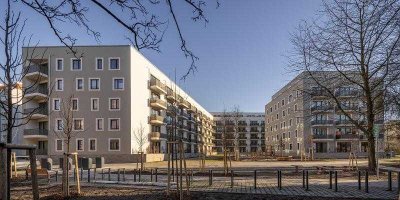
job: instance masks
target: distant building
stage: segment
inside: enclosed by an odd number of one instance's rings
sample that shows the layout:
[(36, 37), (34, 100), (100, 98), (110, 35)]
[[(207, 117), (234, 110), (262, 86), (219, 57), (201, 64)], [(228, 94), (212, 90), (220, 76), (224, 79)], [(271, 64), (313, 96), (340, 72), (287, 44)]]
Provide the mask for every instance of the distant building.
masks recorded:
[(387, 122), (386, 122), (384, 126), (385, 126), (385, 150), (388, 151), (393, 151), (397, 153), (398, 154), (400, 154), (400, 120), (392, 120)]
[[(295, 156), (300, 156), (301, 153), (309, 153), (313, 152), (316, 158), (344, 157), (348, 157), (350, 152), (354, 152), (358, 156), (366, 156), (367, 152), (368, 144), (366, 136), (352, 124), (348, 118), (337, 108), (329, 95), (310, 78), (305, 73), (301, 73), (276, 93), (272, 97), (271, 101), (265, 105), (266, 118), (266, 143), (267, 153), (271, 153)], [(365, 107), (358, 97), (360, 90), (352, 84), (345, 84), (340, 80), (336, 80), (337, 85), (332, 85), (335, 94), (342, 102), (342, 106), (350, 113), (353, 118), (358, 120), (362, 123), (365, 119), (364, 114)], [(378, 135), (378, 150), (383, 152), (383, 130)], [(377, 116), (375, 123), (379, 130), (382, 130), (383, 122), (383, 116)], [(320, 75), (327, 76), (334, 72), (314, 72)]]
[(232, 119), (233, 113), (229, 112), (225, 113), (219, 112), (212, 112), (213, 117), (215, 126), (214, 143), (215, 144), (214, 151), (218, 153), (223, 153), (223, 140), (224, 126), (225, 128), (227, 149), (231, 152), (234, 152), (235, 129), (237, 129), (238, 136), (239, 149), (240, 153), (261, 152), (265, 152), (265, 124), (264, 122), (265, 118), (265, 114), (259, 112), (255, 113), (247, 112), (243, 112), (236, 118), (237, 120)]

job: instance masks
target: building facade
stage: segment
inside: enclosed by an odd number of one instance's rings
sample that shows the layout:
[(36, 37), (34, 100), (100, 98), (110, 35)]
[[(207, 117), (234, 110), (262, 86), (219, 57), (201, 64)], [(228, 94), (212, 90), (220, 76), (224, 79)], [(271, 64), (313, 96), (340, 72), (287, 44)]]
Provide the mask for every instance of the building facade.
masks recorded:
[(30, 55), (28, 73), (23, 81), (25, 87), (32, 85), (37, 86), (26, 92), (24, 110), (29, 111), (34, 110), (31, 120), (25, 125), (24, 136), (25, 142), (38, 145), (38, 154), (53, 157), (60, 157), (65, 150), (65, 141), (57, 135), (63, 130), (65, 119), (61, 116), (63, 101), (70, 101), (73, 112), (73, 128), (77, 133), (71, 142), (71, 151), (87, 157), (104, 156), (107, 162), (136, 162), (135, 156), (140, 152), (144, 152), (146, 156), (146, 161), (153, 161), (164, 160), (167, 150), (167, 141), (171, 135), (176, 135), (177, 140), (181, 138), (185, 143), (184, 150), (190, 156), (194, 156), (199, 152), (211, 152), (212, 146), (212, 115), (208, 112), (134, 48), (128, 45), (120, 46), (77, 46), (75, 56), (66, 47), (47, 47), (23, 48), (23, 55)]
[[(226, 141), (226, 147), (229, 152), (234, 152), (235, 145), (235, 141), (237, 140), (240, 153), (248, 153), (265, 152), (265, 114), (260, 112), (255, 113), (247, 112), (239, 113), (225, 112), (227, 113), (219, 112), (212, 112), (214, 120), (215, 129), (214, 152), (219, 153), (223, 153), (224, 141)], [(237, 136), (235, 139), (235, 133)], [(224, 140), (224, 134), (226, 138)]]
[[(343, 114), (338, 108), (330, 96), (310, 78), (305, 73), (301, 73), (276, 93), (272, 97), (271, 101), (265, 105), (266, 118), (266, 142), (267, 154), (299, 156), (303, 154), (311, 155), (311, 153), (317, 158), (322, 158), (337, 157), (348, 158), (351, 151), (358, 156), (366, 156), (367, 152), (368, 144), (366, 136), (351, 123), (348, 117)], [(331, 89), (345, 110), (352, 118), (362, 122), (365, 118), (364, 114), (366, 109), (364, 104), (360, 99), (360, 91), (357, 87), (339, 80), (330, 80), (337, 83), (331, 85)], [(378, 151), (383, 151), (383, 130), (378, 133)], [(376, 123), (378, 130), (382, 130), (383, 116), (377, 116)], [(317, 72), (329, 77), (331, 72)]]

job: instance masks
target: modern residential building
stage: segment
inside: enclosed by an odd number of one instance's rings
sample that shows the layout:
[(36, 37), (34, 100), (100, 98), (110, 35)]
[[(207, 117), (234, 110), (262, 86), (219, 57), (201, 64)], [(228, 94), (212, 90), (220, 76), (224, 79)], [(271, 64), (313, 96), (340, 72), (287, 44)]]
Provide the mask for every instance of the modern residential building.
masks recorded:
[(400, 152), (400, 120), (389, 120), (391, 121), (387, 121), (384, 126), (385, 128), (385, 150), (388, 151), (393, 151), (397, 153), (395, 154), (399, 154)]
[[(338, 157), (349, 157), (350, 152), (356, 153), (357, 156), (366, 156), (367, 152), (368, 144), (366, 136), (352, 124), (348, 118), (341, 112), (326, 91), (320, 87), (304, 72), (296, 77), (276, 93), (272, 97), (271, 101), (265, 105), (266, 118), (266, 142), (267, 154), (299, 156), (302, 153), (310, 154), (313, 153), (315, 158)], [(330, 89), (341, 103), (346, 112), (350, 114), (352, 118), (361, 121), (365, 120), (364, 114), (365, 112), (365, 105), (359, 97), (361, 94), (359, 89), (352, 84), (348, 84), (342, 80), (329, 80), (337, 84), (332, 84)], [(378, 116), (375, 122), (381, 131), (378, 138), (378, 151), (383, 151), (383, 133), (382, 128), (383, 116)], [(314, 72), (319, 75), (328, 76), (333, 72)]]
[[(167, 140), (176, 130), (177, 139), (181, 138), (185, 141), (184, 149), (188, 156), (195, 156), (198, 152), (211, 153), (212, 147), (212, 124), (213, 116), (134, 48), (128, 45), (114, 46), (74, 46), (75, 56), (67, 47), (23, 47), (24, 56), (30, 55), (29, 72), (23, 82), (24, 86), (28, 87), (36, 82), (40, 83), (25, 94), (25, 100), (29, 102), (23, 107), (26, 111), (37, 109), (31, 120), (25, 127), (24, 136), (26, 143), (38, 144), (38, 154), (53, 157), (60, 157), (65, 149), (63, 141), (54, 133), (61, 132), (65, 120), (60, 115), (60, 105), (72, 96), (71, 103), (74, 112), (73, 125), (74, 130), (80, 132), (73, 138), (71, 151), (76, 151), (81, 156), (91, 157), (104, 156), (107, 162), (137, 162), (137, 153), (141, 151), (145, 153), (147, 162), (163, 160), (167, 151)], [(140, 132), (145, 133), (144, 144), (141, 150), (140, 143)]]
[[(261, 112), (254, 113), (248, 112), (239, 113), (225, 112), (211, 112), (214, 118), (215, 130), (214, 148), (214, 152), (219, 153), (223, 153), (224, 141), (224, 133), (226, 136), (226, 146), (229, 152), (234, 152), (235, 140), (238, 140), (239, 148), (239, 153), (261, 152), (265, 152), (265, 114)], [(236, 133), (238, 137), (234, 138)]]

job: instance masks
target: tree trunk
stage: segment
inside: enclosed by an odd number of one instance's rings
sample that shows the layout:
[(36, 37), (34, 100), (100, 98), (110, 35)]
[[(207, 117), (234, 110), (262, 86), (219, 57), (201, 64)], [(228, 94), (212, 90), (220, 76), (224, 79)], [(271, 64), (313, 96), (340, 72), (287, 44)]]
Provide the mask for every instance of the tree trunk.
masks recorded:
[(373, 134), (370, 134), (368, 138), (368, 167), (370, 171), (375, 171), (377, 166), (376, 159), (376, 155), (375, 148), (378, 148), (375, 145), (375, 139)]

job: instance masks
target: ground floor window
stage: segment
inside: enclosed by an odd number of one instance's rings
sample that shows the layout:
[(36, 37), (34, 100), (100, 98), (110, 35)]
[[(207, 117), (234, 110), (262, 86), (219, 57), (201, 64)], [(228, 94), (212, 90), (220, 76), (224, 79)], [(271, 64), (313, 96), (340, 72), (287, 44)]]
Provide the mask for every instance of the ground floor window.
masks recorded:
[(337, 142), (337, 152), (351, 152), (351, 142)]
[(241, 147), (240, 146), (239, 151), (242, 153), (246, 152), (246, 147)]
[(361, 142), (361, 152), (367, 152), (368, 150), (368, 142)]
[(315, 142), (316, 152), (317, 153), (326, 153), (327, 151), (327, 143), (325, 142)]
[(115, 139), (109, 139), (109, 150), (112, 151), (119, 151), (120, 149), (120, 141), (119, 137), (118, 139), (113, 138)]

